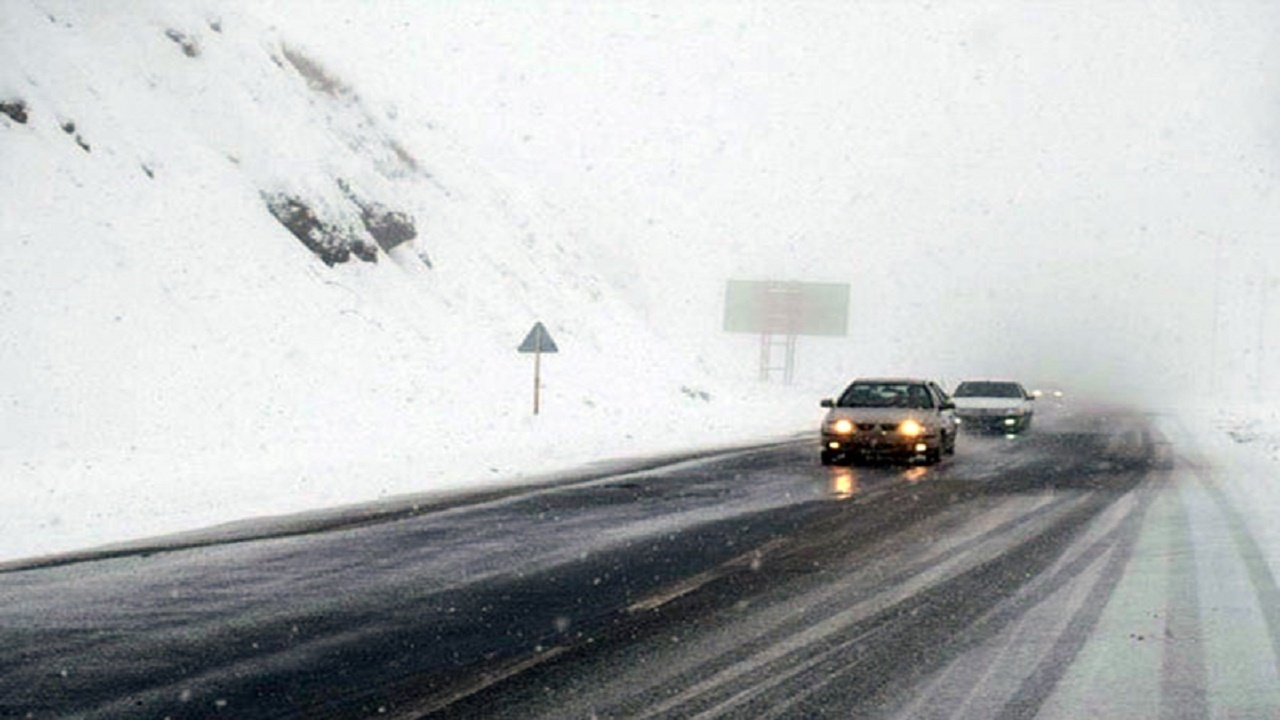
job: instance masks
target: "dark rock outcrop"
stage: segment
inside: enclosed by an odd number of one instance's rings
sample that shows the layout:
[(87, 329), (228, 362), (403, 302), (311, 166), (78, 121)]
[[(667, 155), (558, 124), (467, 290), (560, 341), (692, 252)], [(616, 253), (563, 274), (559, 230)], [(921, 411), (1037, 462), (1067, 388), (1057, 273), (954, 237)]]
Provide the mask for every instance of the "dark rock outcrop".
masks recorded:
[(26, 124), (29, 118), (26, 103), (21, 100), (0, 100), (0, 113), (8, 117), (15, 122), (21, 124)]
[(367, 231), (385, 252), (399, 245), (418, 237), (413, 217), (405, 212), (390, 209), (381, 203), (364, 199), (351, 186), (346, 180), (340, 179), (336, 182), (344, 195), (361, 210), (361, 221)]
[(308, 204), (294, 197), (282, 194), (263, 193), (262, 197), (270, 213), (303, 244), (329, 266), (349, 261), (353, 254), (359, 259), (369, 262), (377, 262), (377, 248), (344, 230), (321, 220)]
[(297, 49), (287, 46), (282, 46), (282, 52), (285, 58), (303, 78), (310, 89), (335, 97), (350, 94), (350, 90), (346, 85), (331, 74), (317, 62)]
[(170, 28), (165, 31), (165, 36), (172, 41), (179, 45), (183, 52), (187, 57), (194, 58), (199, 57), (201, 50), (197, 40), (178, 30)]
[(384, 251), (388, 251), (394, 247), (414, 239), (417, 235), (413, 218), (406, 213), (389, 209), (377, 202), (362, 206), (361, 219), (366, 229)]

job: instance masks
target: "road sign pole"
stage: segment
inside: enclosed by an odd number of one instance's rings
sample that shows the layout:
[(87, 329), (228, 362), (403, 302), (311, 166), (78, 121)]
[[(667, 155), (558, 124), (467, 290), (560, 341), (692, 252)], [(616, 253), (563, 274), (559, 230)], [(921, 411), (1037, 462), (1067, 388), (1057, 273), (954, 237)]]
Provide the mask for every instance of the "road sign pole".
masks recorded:
[(551, 353), (559, 352), (556, 344), (541, 322), (536, 322), (518, 348), (518, 353), (534, 353), (534, 379), (533, 414), (537, 415), (540, 411), (540, 389), (541, 385), (540, 374), (541, 356), (544, 352)]
[(541, 348), (539, 343), (538, 349), (535, 350), (534, 375), (533, 415), (539, 414), (540, 404), (540, 368)]

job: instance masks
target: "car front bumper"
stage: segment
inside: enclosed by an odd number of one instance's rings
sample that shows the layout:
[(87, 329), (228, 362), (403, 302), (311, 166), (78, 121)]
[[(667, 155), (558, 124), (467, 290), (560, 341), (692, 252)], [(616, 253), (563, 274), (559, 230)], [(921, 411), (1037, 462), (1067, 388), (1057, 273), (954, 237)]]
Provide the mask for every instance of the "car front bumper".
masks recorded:
[(907, 458), (926, 454), (929, 449), (937, 446), (938, 440), (936, 434), (924, 434), (914, 437), (907, 437), (892, 433), (883, 433), (871, 431), (848, 435), (823, 434), (822, 449), (825, 454), (832, 456), (891, 457)]
[(960, 421), (962, 429), (973, 431), (992, 432), (1019, 432), (1025, 429), (1029, 424), (1031, 415), (1020, 413), (979, 414), (975, 413), (958, 413), (957, 416)]

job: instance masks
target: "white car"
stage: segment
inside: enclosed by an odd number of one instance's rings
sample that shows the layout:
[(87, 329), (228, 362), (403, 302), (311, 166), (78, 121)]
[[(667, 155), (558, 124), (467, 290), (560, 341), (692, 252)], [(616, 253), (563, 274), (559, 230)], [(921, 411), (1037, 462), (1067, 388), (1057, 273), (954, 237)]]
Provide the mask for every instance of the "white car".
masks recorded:
[(1018, 382), (1003, 380), (970, 380), (959, 383), (952, 396), (956, 406), (956, 413), (964, 429), (1011, 434), (1020, 433), (1030, 428), (1033, 416), (1033, 396)]
[(888, 378), (884, 379), (858, 379), (848, 386), (838, 399), (825, 399), (820, 404), (829, 410), (821, 425), (822, 442), (821, 460), (824, 465), (868, 459), (923, 459), (928, 465), (938, 462), (944, 454), (954, 454), (957, 428), (952, 401), (938, 384), (926, 379)]

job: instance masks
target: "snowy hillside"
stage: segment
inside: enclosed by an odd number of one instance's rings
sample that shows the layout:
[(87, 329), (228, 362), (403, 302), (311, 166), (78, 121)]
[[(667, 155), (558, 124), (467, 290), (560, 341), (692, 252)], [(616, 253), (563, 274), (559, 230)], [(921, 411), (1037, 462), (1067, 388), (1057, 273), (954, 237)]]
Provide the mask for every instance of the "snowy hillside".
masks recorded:
[[(645, 301), (657, 290), (633, 279), (631, 250), (577, 229), (530, 188), (507, 185), (469, 160), (466, 150), (427, 123), (402, 121), (393, 98), (369, 97), (328, 68), (341, 46), (319, 43), (217, 3), (7, 1), (0, 5), (0, 413), (0, 561), (243, 518), (517, 478), (602, 457), (772, 435), (807, 428), (818, 418), (813, 395), (754, 386), (664, 341)], [(538, 320), (546, 322), (562, 353), (544, 359), (544, 413), (531, 416), (532, 361), (514, 348)]]

